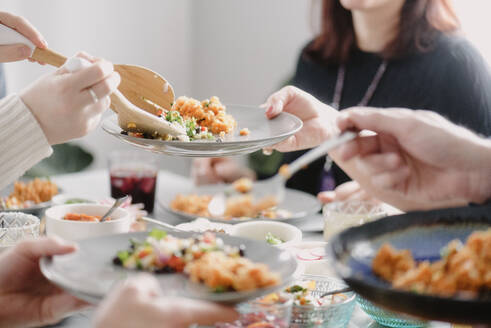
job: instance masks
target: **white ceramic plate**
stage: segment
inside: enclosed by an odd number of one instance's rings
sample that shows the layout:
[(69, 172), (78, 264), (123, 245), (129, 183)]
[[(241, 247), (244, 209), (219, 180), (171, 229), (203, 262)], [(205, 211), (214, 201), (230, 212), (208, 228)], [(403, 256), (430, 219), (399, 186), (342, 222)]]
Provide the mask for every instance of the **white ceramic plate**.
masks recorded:
[[(139, 273), (139, 271), (126, 269), (116, 266), (112, 262), (118, 251), (128, 249), (131, 238), (144, 240), (149, 232), (139, 232), (137, 233), (119, 234), (84, 240), (78, 243), (79, 249), (74, 253), (66, 255), (40, 259), (40, 266), (43, 273), (49, 280), (79, 297), (90, 302), (99, 302), (117, 282)], [(281, 284), (272, 288), (260, 289), (248, 292), (234, 292), (216, 293), (212, 292), (204, 285), (191, 282), (182, 274), (154, 274), (166, 295), (170, 297), (177, 295), (216, 302), (231, 304), (243, 302), (266, 295), (291, 283), (294, 274), (297, 268), (297, 263), (290, 253), (268, 245), (264, 243), (226, 235), (220, 235), (225, 244), (235, 246), (245, 245), (245, 256), (255, 262), (267, 264), (271, 271), (278, 273), (281, 278)], [(188, 238), (196, 235), (195, 233), (185, 232), (171, 232), (175, 237)]]
[[(113, 115), (104, 120), (102, 126), (103, 130), (121, 140), (133, 145), (153, 152), (176, 156), (195, 157), (216, 157), (237, 155), (250, 153), (275, 144), (296, 133), (302, 126), (302, 121), (295, 116), (287, 113), (282, 113), (272, 120), (267, 119), (264, 113), (264, 109), (249, 106), (237, 105), (227, 105), (227, 112), (233, 116), (237, 122), (237, 126), (234, 131), (225, 137), (221, 143), (213, 140), (201, 140), (189, 142), (171, 141), (167, 141), (139, 138), (121, 134), (122, 130), (117, 123), (117, 116)], [(247, 136), (240, 136), (239, 131), (243, 128), (248, 128), (251, 133)]]
[[(291, 189), (286, 189), (284, 198), (281, 204), (277, 205), (279, 209), (289, 211), (292, 217), (286, 218), (271, 219), (272, 221), (287, 222), (300, 219), (304, 219), (316, 213), (320, 210), (321, 206), (316, 197), (304, 192)], [(170, 208), (170, 204), (177, 194), (186, 194), (213, 195), (222, 192), (227, 186), (223, 184), (218, 184), (214, 185), (208, 185), (191, 188), (180, 188), (180, 186), (173, 186), (173, 192), (160, 193), (158, 200), (160, 206), (167, 211), (175, 215), (185, 221), (192, 221), (199, 217), (199, 216), (182, 212), (175, 211)], [(265, 218), (260, 218), (232, 219), (228, 220), (209, 217), (205, 217), (209, 220), (219, 222), (233, 224), (246, 221), (255, 220), (265, 220)]]

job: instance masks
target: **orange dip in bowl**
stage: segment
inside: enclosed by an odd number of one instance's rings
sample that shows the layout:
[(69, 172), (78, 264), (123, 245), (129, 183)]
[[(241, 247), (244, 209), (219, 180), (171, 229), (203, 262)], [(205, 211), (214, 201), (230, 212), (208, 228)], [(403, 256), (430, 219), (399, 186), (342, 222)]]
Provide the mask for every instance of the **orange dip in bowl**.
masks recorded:
[[(100, 222), (101, 218), (101, 216), (95, 216), (84, 214), (71, 213), (67, 213), (63, 218), (65, 220), (75, 221), (90, 222)], [(105, 219), (107, 220), (105, 221), (109, 221), (112, 219), (109, 217)]]

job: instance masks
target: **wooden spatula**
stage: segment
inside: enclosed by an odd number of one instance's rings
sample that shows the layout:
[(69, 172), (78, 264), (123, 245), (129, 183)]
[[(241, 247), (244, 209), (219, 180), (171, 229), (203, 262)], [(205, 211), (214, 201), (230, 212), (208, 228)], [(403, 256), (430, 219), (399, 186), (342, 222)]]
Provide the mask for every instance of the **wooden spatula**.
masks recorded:
[[(160, 106), (165, 109), (170, 109), (171, 104), (174, 100), (174, 94), (172, 86), (160, 75), (150, 70), (143, 67), (130, 65), (115, 65), (115, 70), (121, 75), (121, 82), (119, 88), (121, 92), (132, 104), (153, 114), (157, 114)], [(19, 44), (25, 44), (31, 49), (32, 53), (31, 57), (39, 61), (58, 67), (62, 66), (66, 62), (66, 57), (48, 49), (39, 49), (28, 39), (18, 32), (0, 23), (0, 45)], [(112, 105), (113, 110), (115, 105)]]
[[(161, 108), (169, 110), (174, 99), (174, 92), (172, 86), (160, 75), (144, 67), (132, 65), (125, 65), (115, 64), (115, 70), (121, 75), (121, 82), (118, 88), (125, 97), (133, 104), (139, 108), (143, 109), (152, 114), (156, 115)], [(36, 60), (58, 67), (62, 66), (66, 62), (66, 57), (50, 49), (45, 49), (35, 48), (31, 57)], [(112, 102), (111, 107), (114, 111), (114, 105)]]

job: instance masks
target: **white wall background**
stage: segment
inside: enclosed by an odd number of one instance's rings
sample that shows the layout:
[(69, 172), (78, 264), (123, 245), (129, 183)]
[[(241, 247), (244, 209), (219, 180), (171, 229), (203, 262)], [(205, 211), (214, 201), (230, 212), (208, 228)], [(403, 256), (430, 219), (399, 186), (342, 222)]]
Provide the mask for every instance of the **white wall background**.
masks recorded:
[[(226, 103), (258, 104), (292, 74), (298, 52), (312, 35), (310, 17), (312, 1), (288, 0), (208, 0), (204, 1), (188, 0), (2, 0), (1, 10), (10, 11), (28, 18), (45, 36), (50, 48), (63, 54), (70, 55), (82, 50), (118, 63), (136, 64), (148, 67), (161, 74), (172, 83), (177, 95), (186, 95), (202, 99), (216, 94)], [(41, 75), (54, 69), (27, 62), (6, 64), (9, 92), (17, 92)], [(112, 149), (130, 148), (99, 130), (78, 141), (97, 155), (93, 168), (105, 167), (107, 155)], [(161, 166), (186, 175), (189, 167), (189, 160), (160, 156)]]
[[(258, 104), (292, 75), (299, 50), (312, 37), (318, 16), (318, 7), (310, 0), (91, 0), (2, 0), (1, 10), (7, 10), (26, 17), (43, 33), (51, 48), (69, 56), (80, 50), (120, 63), (139, 64), (155, 70), (172, 82), (177, 95), (187, 95), (202, 99), (216, 94), (226, 103)], [(491, 58), (491, 41), (487, 35), (491, 25), (487, 15), (491, 10), (491, 1), (474, 1), (456, 0), (455, 4), (462, 19), (467, 36), (474, 42), (487, 58)], [(27, 62), (7, 64), (9, 91), (16, 92), (41, 75), (54, 69)], [(106, 166), (107, 154), (113, 149), (130, 148), (99, 130), (78, 141), (97, 155), (94, 168)], [(189, 165), (189, 160), (160, 156), (161, 166), (186, 175)]]

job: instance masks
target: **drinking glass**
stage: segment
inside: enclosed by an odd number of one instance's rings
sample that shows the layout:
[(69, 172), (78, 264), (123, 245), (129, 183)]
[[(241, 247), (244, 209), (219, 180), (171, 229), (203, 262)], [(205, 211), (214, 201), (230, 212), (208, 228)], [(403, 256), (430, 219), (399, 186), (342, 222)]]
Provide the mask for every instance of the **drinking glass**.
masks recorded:
[(19, 212), (0, 212), (0, 251), (13, 246), (21, 240), (28, 238), (37, 238), (39, 235), (40, 220), (36, 217), (32, 215)]
[(372, 221), (387, 215), (382, 203), (373, 201), (349, 200), (348, 201), (336, 202), (326, 204), (323, 209), (324, 223), (324, 238), (326, 241), (336, 234), (347, 228), (360, 225), (370, 221)]
[(155, 159), (150, 155), (137, 152), (115, 152), (110, 154), (109, 161), (110, 182), (111, 190), (111, 197), (116, 198), (122, 197), (129, 194), (132, 198), (132, 203), (143, 203), (146, 211), (152, 214), (154, 207), (156, 186), (158, 169)]

